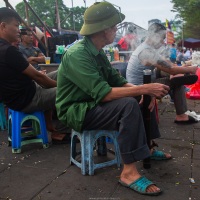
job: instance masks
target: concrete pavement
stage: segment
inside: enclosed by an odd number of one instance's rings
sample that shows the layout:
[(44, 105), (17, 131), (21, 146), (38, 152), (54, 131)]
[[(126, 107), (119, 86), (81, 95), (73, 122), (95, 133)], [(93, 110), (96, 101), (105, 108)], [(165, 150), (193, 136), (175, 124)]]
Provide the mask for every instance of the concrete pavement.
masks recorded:
[[(170, 152), (173, 156), (173, 160), (163, 161), (151, 161), (152, 165), (151, 169), (147, 170), (143, 168), (142, 162), (138, 162), (137, 165), (141, 173), (161, 187), (164, 192), (159, 197), (152, 197), (140, 195), (118, 184), (119, 175), (121, 170), (114, 166), (96, 170), (94, 176), (82, 176), (80, 169), (73, 165), (69, 164), (70, 144), (52, 145), (47, 149), (43, 149), (41, 144), (33, 144), (22, 147), (22, 154), (12, 154), (11, 147), (7, 147), (7, 131), (0, 131), (0, 199), (5, 200), (73, 200), (129, 200), (146, 200), (150, 199), (169, 200), (200, 200), (200, 122), (192, 125), (178, 125), (173, 123), (175, 115), (174, 105), (169, 104), (169, 99), (165, 99), (158, 103), (160, 123), (159, 125), (162, 137), (156, 141), (159, 145), (158, 149)], [(188, 100), (188, 108), (200, 114), (200, 101)], [(193, 178), (196, 183), (191, 183), (189, 178)], [(107, 158), (96, 158), (99, 159), (109, 159)]]

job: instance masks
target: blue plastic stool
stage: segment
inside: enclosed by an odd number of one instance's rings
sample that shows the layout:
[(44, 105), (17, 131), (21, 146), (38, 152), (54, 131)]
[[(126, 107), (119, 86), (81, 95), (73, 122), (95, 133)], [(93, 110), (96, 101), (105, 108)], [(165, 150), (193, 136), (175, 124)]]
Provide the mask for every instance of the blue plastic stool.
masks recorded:
[[(88, 131), (86, 130), (81, 133), (72, 130), (71, 142), (70, 163), (70, 164), (74, 164), (80, 168), (83, 175), (89, 174), (90, 175), (94, 175), (94, 170), (96, 169), (106, 167), (116, 164), (119, 168), (121, 163), (121, 158), (118, 144), (117, 140), (117, 136), (120, 134), (116, 131), (100, 130), (92, 130)], [(111, 138), (113, 142), (115, 150), (115, 159), (106, 162), (95, 164), (94, 161), (93, 156), (94, 146), (98, 138), (103, 137), (101, 136), (106, 136)], [(77, 136), (80, 140), (81, 146), (81, 162), (78, 162), (75, 158), (78, 154), (76, 150), (76, 144)]]
[(113, 144), (113, 142), (111, 138), (107, 137), (106, 138), (106, 142), (112, 144)]
[(0, 130), (3, 130), (7, 129), (7, 122), (5, 114), (5, 109), (3, 103), (0, 103)]
[[(15, 153), (21, 153), (21, 146), (32, 143), (37, 143), (41, 142), (43, 144), (43, 148), (48, 148), (49, 144), (48, 143), (48, 134), (46, 128), (45, 120), (43, 111), (41, 112), (25, 113), (9, 109), (8, 130), (9, 135), (8, 140), (9, 140), (9, 144), (12, 143), (12, 152)], [(32, 127), (28, 128), (27, 130), (23, 131), (23, 123), (28, 120), (32, 122)]]

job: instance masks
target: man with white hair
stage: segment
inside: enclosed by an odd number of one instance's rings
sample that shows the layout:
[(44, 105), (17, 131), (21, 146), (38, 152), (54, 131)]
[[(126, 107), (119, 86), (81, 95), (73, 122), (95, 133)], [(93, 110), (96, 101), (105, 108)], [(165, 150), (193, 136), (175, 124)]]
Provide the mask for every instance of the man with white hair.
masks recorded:
[[(196, 82), (198, 77), (195, 74), (198, 67), (186, 66), (179, 67), (163, 57), (160, 53), (158, 49), (164, 45), (164, 41), (166, 36), (166, 29), (163, 25), (158, 23), (155, 23), (150, 25), (148, 29), (148, 34), (145, 40), (132, 54), (127, 66), (126, 77), (129, 82), (136, 85), (143, 85), (143, 70), (148, 69), (152, 70), (152, 81), (158, 81), (162, 83), (170, 86), (173, 91), (174, 103), (176, 111), (175, 123), (180, 124), (187, 124), (197, 122), (194, 118), (184, 113), (187, 111), (187, 105), (185, 96), (184, 85), (192, 84)], [(189, 76), (190, 75), (176, 77), (172, 77), (170, 81), (169, 77), (154, 80), (156, 79), (155, 68), (162, 71), (172, 75), (188, 74), (194, 74)]]

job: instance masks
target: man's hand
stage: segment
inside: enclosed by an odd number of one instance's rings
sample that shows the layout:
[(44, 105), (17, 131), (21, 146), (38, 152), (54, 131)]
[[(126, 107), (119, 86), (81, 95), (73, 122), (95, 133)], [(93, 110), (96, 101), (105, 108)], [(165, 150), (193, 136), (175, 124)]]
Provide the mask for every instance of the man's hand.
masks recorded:
[(35, 57), (32, 56), (28, 58), (27, 61), (32, 64), (36, 64), (45, 63), (45, 58), (46, 57), (42, 56)]
[(127, 83), (122, 86), (124, 87), (113, 87), (109, 93), (102, 99), (102, 102), (106, 102), (121, 98), (126, 97), (134, 97), (142, 95), (149, 95), (153, 97), (160, 98), (161, 98), (167, 94), (168, 94), (169, 88), (168, 86), (162, 84), (156, 83), (152, 83), (148, 84), (140, 85), (137, 86), (129, 83)]
[(46, 74), (46, 70), (40, 70), (39, 72), (43, 74)]
[(144, 97), (145, 96), (141, 95), (141, 98), (139, 102), (139, 105), (142, 105), (143, 103)]
[(198, 68), (197, 66), (188, 66), (189, 70), (190, 68), (190, 73), (192, 74), (196, 74), (196, 72)]
[(151, 101), (148, 107), (148, 108), (150, 111), (151, 113), (153, 111), (155, 104), (156, 99), (157, 98), (153, 97), (152, 96)]
[(168, 95), (169, 88), (170, 90), (169, 86), (163, 84), (157, 83), (149, 83), (151, 84), (147, 84), (143, 85), (145, 86), (147, 90), (147, 94), (149, 94), (149, 95), (160, 99), (161, 98), (165, 96), (167, 93)]
[(30, 64), (22, 73), (28, 76), (36, 82), (41, 86), (45, 88), (50, 88), (57, 87), (57, 83), (56, 81), (51, 79), (47, 76), (44, 74), (38, 71)]
[(37, 64), (38, 62), (34, 60), (34, 57), (31, 57), (27, 58), (27, 61), (32, 64)]

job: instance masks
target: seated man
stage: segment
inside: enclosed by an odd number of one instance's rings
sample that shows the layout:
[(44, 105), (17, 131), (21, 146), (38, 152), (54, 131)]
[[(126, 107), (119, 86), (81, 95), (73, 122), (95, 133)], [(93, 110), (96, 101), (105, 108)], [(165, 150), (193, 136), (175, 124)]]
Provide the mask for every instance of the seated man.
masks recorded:
[[(113, 42), (116, 34), (117, 29), (116, 25), (124, 20), (125, 16), (115, 9), (113, 5), (107, 2), (97, 2), (86, 10), (84, 17), (84, 22), (80, 34), (85, 36), (83, 40), (70, 47), (63, 57), (58, 72), (58, 83), (56, 101), (56, 106), (59, 119), (68, 126), (79, 132), (83, 130), (115, 130), (119, 131), (118, 141), (124, 165), (119, 181), (123, 186), (128, 187), (140, 193), (150, 195), (158, 195), (162, 191), (152, 183), (148, 181), (145, 177), (141, 177), (135, 166), (135, 162), (145, 159), (151, 155), (147, 144), (143, 121), (138, 103), (133, 97), (146, 94), (160, 98), (168, 93), (169, 87), (159, 83), (155, 83), (138, 86), (129, 83), (112, 67), (105, 54), (102, 48), (107, 45)], [(142, 190), (141, 183), (144, 185)], [(153, 107), (151, 103), (150, 110)]]
[(33, 36), (31, 31), (29, 30), (23, 29), (21, 32), (21, 43), (19, 47), (19, 50), (24, 56), (27, 60), (35, 69), (40, 70), (41, 70), (38, 64), (43, 63), (45, 63), (45, 57), (41, 50), (38, 48), (33, 46)]
[(198, 67), (186, 66), (179, 67), (168, 61), (167, 61), (159, 54), (157, 50), (164, 44), (164, 40), (166, 35), (166, 28), (162, 25), (158, 23), (155, 23), (150, 26), (148, 30), (148, 34), (145, 40), (132, 54), (127, 67), (126, 77), (129, 82), (136, 85), (143, 85), (143, 70), (148, 69), (152, 70), (152, 81), (158, 81), (164, 84), (171, 86), (171, 89), (173, 89), (174, 104), (176, 109), (176, 114), (175, 123), (193, 123), (197, 121), (184, 113), (187, 111), (187, 105), (186, 101), (184, 88), (183, 84), (191, 84), (197, 81), (197, 75), (175, 78), (175, 77), (170, 80), (167, 78), (160, 79), (155, 80), (154, 71), (155, 67), (160, 70), (173, 75), (183, 74), (188, 73), (195, 74)]
[(1, 99), (5, 105), (14, 110), (26, 112), (44, 111), (46, 120), (47, 128), (50, 131), (54, 130), (51, 119), (51, 111), (55, 108), (56, 88), (57, 84), (55, 80), (56, 80), (57, 72), (54, 72), (49, 75), (49, 77), (39, 72), (27, 61), (19, 50), (14, 46), (12, 44), (17, 41), (20, 35), (19, 25), (20, 23), (20, 18), (18, 14), (14, 11), (3, 6), (0, 10), (0, 95)]
[(184, 50), (182, 49), (181, 48), (177, 56), (176, 61), (179, 66), (182, 64), (180, 63), (185, 63), (186, 60), (184, 56)]

